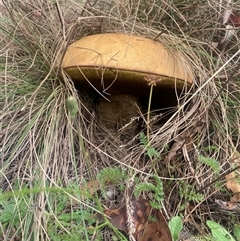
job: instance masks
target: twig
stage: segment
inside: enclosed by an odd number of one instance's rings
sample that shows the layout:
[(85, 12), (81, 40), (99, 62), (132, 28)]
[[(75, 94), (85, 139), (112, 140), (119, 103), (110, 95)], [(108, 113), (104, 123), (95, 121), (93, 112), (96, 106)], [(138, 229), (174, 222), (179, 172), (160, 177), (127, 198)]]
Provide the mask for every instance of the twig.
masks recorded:
[(62, 13), (58, 0), (56, 0), (56, 4), (55, 4), (56, 6), (60, 21), (62, 26), (63, 38), (65, 41), (66, 39), (66, 34), (65, 21), (63, 17)]

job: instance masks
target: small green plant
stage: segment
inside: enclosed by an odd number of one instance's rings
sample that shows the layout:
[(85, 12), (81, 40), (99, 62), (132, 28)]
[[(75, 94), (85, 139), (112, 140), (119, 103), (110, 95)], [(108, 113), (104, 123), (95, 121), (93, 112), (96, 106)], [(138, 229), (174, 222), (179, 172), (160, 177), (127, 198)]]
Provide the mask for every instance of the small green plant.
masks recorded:
[(153, 196), (153, 200), (150, 201), (151, 206), (158, 209), (162, 207), (161, 203), (163, 200), (164, 193), (163, 189), (163, 185), (161, 179), (156, 175), (151, 175), (152, 180), (153, 178), (153, 183), (149, 182), (141, 182), (136, 184), (134, 192), (134, 195), (137, 199), (141, 194), (143, 192), (151, 192)]
[[(15, 199), (11, 198), (8, 198), (4, 199), (4, 192), (3, 194), (1, 189), (0, 192), (0, 197), (1, 195), (0, 204), (1, 208), (0, 209), (0, 222), (4, 228), (10, 225), (14, 228), (16, 228), (20, 226), (21, 217), (22, 219), (27, 213), (28, 208), (26, 202), (24, 202), (23, 198), (18, 196), (19, 197), (15, 197)], [(2, 235), (1, 230), (0, 233)], [(17, 204), (16, 202), (17, 200)]]
[(235, 224), (233, 230), (234, 235), (238, 241), (239, 239), (240, 241), (240, 224)]
[(108, 183), (118, 184), (120, 182), (124, 181), (127, 177), (127, 175), (124, 169), (116, 167), (108, 167), (103, 169), (98, 173), (97, 178), (100, 182), (101, 184), (106, 185)]
[(153, 147), (150, 145), (149, 144), (148, 138), (146, 136), (142, 131), (140, 134), (140, 142), (142, 146), (146, 149), (146, 153), (148, 157), (149, 156), (150, 158), (154, 157), (160, 159), (160, 155), (158, 151)]
[(214, 240), (219, 241), (217, 240), (222, 241), (238, 241), (236, 240), (235, 240), (231, 234), (223, 227), (219, 224), (211, 220), (207, 220), (206, 225), (210, 228), (212, 235), (214, 239)]
[(185, 199), (186, 203), (187, 202), (193, 201), (198, 202), (202, 200), (203, 200), (204, 197), (203, 194), (197, 192), (192, 185), (185, 182), (181, 180), (179, 182), (179, 194), (181, 198)]
[(101, 193), (102, 197), (106, 198), (108, 197), (107, 193), (109, 190), (109, 186), (113, 187), (113, 190), (117, 190), (124, 191), (125, 187), (125, 180), (127, 179), (127, 175), (124, 169), (117, 167), (108, 167), (103, 169), (98, 173), (97, 178), (101, 188)]
[(122, 192), (125, 188), (125, 181), (128, 177), (128, 176), (125, 170), (121, 168), (117, 167), (108, 167), (103, 169), (98, 173), (97, 178), (98, 182), (99, 181), (101, 188), (103, 196), (106, 196), (107, 187), (110, 185), (117, 185), (117, 186)]
[(205, 157), (201, 155), (198, 155), (198, 159), (201, 163), (205, 164), (211, 168), (214, 172), (215, 174), (219, 174), (220, 170), (220, 163), (216, 160), (212, 158)]
[(170, 230), (174, 241), (177, 241), (180, 237), (180, 233), (183, 227), (182, 221), (180, 217), (178, 216), (176, 216), (172, 218), (169, 222), (169, 228)]
[[(152, 194), (152, 201), (150, 201), (151, 205), (155, 208), (159, 208), (161, 207), (161, 203), (163, 200), (164, 193), (163, 189), (163, 185), (161, 179), (156, 175), (151, 175), (149, 180), (152, 180), (152, 182), (140, 182), (138, 178), (136, 177), (135, 176), (134, 182), (135, 186), (134, 191), (134, 197), (139, 198), (143, 192), (148, 192)], [(126, 172), (121, 168), (117, 167), (111, 168), (113, 167), (109, 167), (101, 170), (98, 175), (97, 178), (99, 181), (102, 188), (102, 192), (105, 197), (104, 192), (106, 192), (107, 188), (106, 188), (108, 184), (114, 185), (115, 184), (122, 192), (125, 188), (126, 182), (127, 179), (128, 181), (128, 176)]]
[(20, 189), (15, 187), (11, 192), (4, 193), (0, 191), (0, 222), (3, 229), (0, 230), (0, 238), (3, 236), (10, 240), (13, 234), (9, 233), (7, 234), (2, 230), (17, 230), (14, 234), (17, 237), (22, 240), (27, 240), (30, 236), (33, 241), (35, 236), (33, 227), (36, 220), (33, 213), (36, 208), (34, 204), (38, 198), (39, 195), (45, 194), (46, 200), (45, 208), (41, 218), (42, 218), (46, 221), (45, 232), (49, 239), (54, 241), (71, 240), (88, 240), (93, 234), (96, 239), (94, 240), (102, 240), (101, 226), (96, 226), (97, 221), (97, 217), (93, 210), (90, 208), (83, 207), (82, 203), (77, 204), (73, 204), (72, 196), (80, 194), (79, 188), (76, 183), (72, 188), (63, 188), (47, 187), (43, 189), (39, 188), (33, 188), (23, 187)]
[[(223, 227), (219, 224), (214, 221), (208, 219), (206, 223), (209, 228), (210, 228), (211, 232), (212, 235), (202, 236), (193, 236), (192, 235), (191, 240), (204, 241), (236, 241), (240, 240), (240, 227), (239, 223), (234, 225), (233, 233), (235, 237), (235, 238)], [(174, 216), (169, 222), (169, 228), (171, 232), (173, 239), (173, 241), (176, 241), (180, 239), (180, 234), (183, 227), (182, 219), (178, 216)]]
[[(50, 191), (47, 204), (49, 208), (49, 212), (47, 213), (48, 217), (48, 234), (51, 240), (57, 241), (66, 240), (79, 240), (80, 236), (82, 240), (86, 240), (93, 235), (93, 232), (97, 230), (97, 227), (94, 227), (97, 220), (96, 216), (93, 211), (89, 208), (84, 208), (81, 204), (73, 205), (72, 200), (64, 191), (54, 192)], [(101, 238), (101, 232), (95, 232), (96, 237)], [(74, 191), (73, 193), (77, 194), (77, 188), (76, 185)], [(61, 229), (61, 232), (57, 231)]]

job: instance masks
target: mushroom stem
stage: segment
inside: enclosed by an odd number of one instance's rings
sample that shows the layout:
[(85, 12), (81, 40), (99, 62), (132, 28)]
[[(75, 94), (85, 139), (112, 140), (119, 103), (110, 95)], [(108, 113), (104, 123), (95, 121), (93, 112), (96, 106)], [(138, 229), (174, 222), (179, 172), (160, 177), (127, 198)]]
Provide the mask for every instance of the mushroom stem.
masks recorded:
[(116, 94), (118, 95), (113, 95), (109, 97), (109, 101), (103, 98), (99, 99), (97, 107), (98, 115), (98, 119), (109, 131), (113, 133), (117, 133), (119, 130), (123, 130), (122, 134), (123, 133), (136, 132), (137, 128), (137, 124), (135, 118), (139, 117), (139, 111), (140, 107), (139, 98), (136, 96), (129, 95), (123, 94)]

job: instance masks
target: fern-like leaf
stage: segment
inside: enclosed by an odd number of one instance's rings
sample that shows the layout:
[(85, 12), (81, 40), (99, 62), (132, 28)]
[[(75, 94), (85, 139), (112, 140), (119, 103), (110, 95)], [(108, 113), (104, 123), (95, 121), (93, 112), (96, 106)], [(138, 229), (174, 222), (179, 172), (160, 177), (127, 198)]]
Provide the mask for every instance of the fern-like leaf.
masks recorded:
[(122, 169), (117, 167), (108, 167), (103, 169), (98, 173), (97, 178), (103, 186), (109, 183), (114, 184), (120, 184), (123, 180), (127, 178), (127, 176), (125, 170)]

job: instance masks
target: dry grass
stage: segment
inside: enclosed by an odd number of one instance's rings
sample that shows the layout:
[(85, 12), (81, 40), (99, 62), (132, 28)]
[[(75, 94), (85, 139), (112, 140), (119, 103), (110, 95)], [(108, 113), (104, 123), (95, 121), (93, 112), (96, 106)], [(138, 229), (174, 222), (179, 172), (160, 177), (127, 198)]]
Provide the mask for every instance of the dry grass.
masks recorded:
[[(228, 201), (232, 195), (224, 188), (224, 178), (220, 189), (213, 183), (219, 176), (230, 168), (230, 162), (234, 149), (238, 146), (239, 126), (239, 71), (238, 56), (233, 57), (238, 50), (239, 40), (237, 35), (222, 52), (211, 47), (212, 42), (224, 35), (224, 29), (221, 25), (221, 15), (225, 7), (215, 1), (186, 1), (144, 1), (87, 1), (83, 4), (79, 1), (42, 1), (30, 1), (5, 1), (1, 7), (0, 38), (0, 87), (1, 127), (0, 131), (1, 173), (1, 189), (5, 192), (9, 192), (17, 185), (19, 189), (27, 187), (46, 191), (34, 193), (28, 206), (33, 211), (30, 219), (29, 213), (21, 220), (19, 230), (7, 229), (0, 224), (0, 233), (7, 241), (12, 238), (24, 240), (28, 235), (37, 240), (52, 240), (48, 230), (48, 216), (50, 205), (48, 198), (52, 192), (46, 188), (66, 188), (74, 183), (79, 186), (87, 181), (95, 179), (100, 170), (107, 167), (116, 166), (125, 168), (129, 174), (129, 179), (136, 175), (142, 180), (147, 181), (150, 174), (156, 174), (162, 178), (165, 192), (164, 210), (167, 217), (182, 215), (188, 226), (192, 229), (201, 233), (207, 232), (205, 225), (207, 219), (217, 220), (225, 225), (230, 213), (225, 214), (218, 208), (210, 208), (215, 198)], [(152, 110), (150, 122), (150, 143), (160, 154), (161, 160), (144, 155), (144, 147), (140, 145), (139, 136), (140, 131), (146, 133), (146, 123), (147, 109), (143, 109), (140, 114), (141, 129), (131, 136), (127, 136), (122, 140), (124, 133), (111, 133), (96, 119), (97, 111), (93, 101), (96, 95), (86, 90), (77, 90), (73, 84), (60, 67), (61, 60), (68, 44), (86, 35), (109, 32), (118, 32), (144, 36), (161, 41), (171, 49), (178, 49), (188, 60), (194, 69), (195, 83), (186, 97), (179, 98), (177, 108)], [(78, 99), (79, 111), (75, 118), (70, 118), (67, 113), (66, 99), (69, 95)], [(198, 160), (200, 155), (217, 160), (220, 165), (220, 173), (216, 175), (210, 167)], [(204, 195), (202, 201), (189, 200), (187, 185)], [(92, 205), (98, 209), (93, 202), (89, 203), (77, 196), (78, 207), (84, 209)], [(72, 232), (67, 228), (61, 227), (60, 232)], [(106, 229), (104, 235), (106, 241), (110, 231)], [(236, 3), (235, 9), (239, 11), (240, 5)], [(182, 195), (184, 184), (186, 193)], [(69, 207), (74, 209), (76, 202)], [(237, 215), (234, 222), (239, 222)], [(66, 193), (71, 196), (69, 189)], [(33, 222), (30, 226), (29, 219)]]

